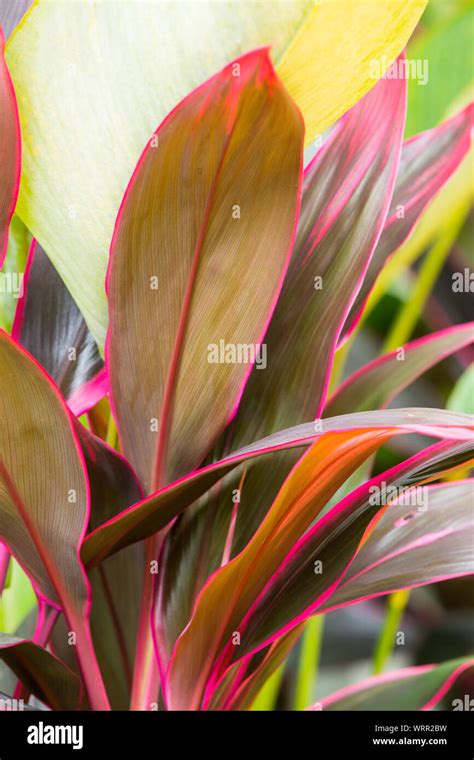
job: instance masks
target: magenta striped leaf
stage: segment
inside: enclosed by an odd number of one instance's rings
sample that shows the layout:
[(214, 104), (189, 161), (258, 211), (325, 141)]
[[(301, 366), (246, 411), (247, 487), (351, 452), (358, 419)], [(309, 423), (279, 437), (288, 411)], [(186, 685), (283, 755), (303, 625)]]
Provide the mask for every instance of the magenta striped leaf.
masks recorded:
[(450, 119), (436, 127), (413, 137), (404, 143), (393, 198), (383, 231), (367, 271), (364, 281), (347, 319), (344, 331), (345, 336), (353, 329), (361, 315), (366, 300), (381, 270), (389, 258), (409, 236), (428, 205), (458, 167), (471, 146), (474, 112), (473, 103)]
[(105, 369), (97, 346), (79, 310), (60, 277), (37, 241), (33, 241), (29, 252), (23, 285), (23, 294), (18, 303), (11, 335), (28, 350), (55, 381), (72, 411), (78, 416), (86, 412), (106, 394), (108, 387)]
[(82, 560), (87, 567), (92, 567), (106, 557), (133, 543), (141, 540), (160, 530), (211, 488), (214, 484), (240, 464), (259, 456), (274, 455), (280, 451), (292, 448), (306, 448), (323, 434), (336, 431), (348, 431), (362, 428), (397, 427), (406, 432), (417, 432), (437, 437), (463, 441), (472, 439), (472, 416), (439, 410), (408, 409), (386, 410), (382, 412), (369, 412), (323, 420), (320, 427), (311, 422), (277, 433), (240, 450), (165, 487), (119, 514), (91, 532), (84, 540), (81, 551)]
[[(346, 687), (325, 698), (309, 709), (316, 710), (430, 710), (436, 707), (463, 673), (474, 669), (474, 659), (470, 657), (454, 660), (436, 665), (425, 665), (402, 669), (373, 677), (352, 686)], [(453, 700), (450, 706), (452, 710), (466, 709), (461, 700)]]
[(10, 75), (6, 65), (4, 54), (4, 36), (0, 27), (0, 269), (3, 264), (7, 249), (9, 224), (14, 211), (19, 189), (21, 161), (21, 144), (19, 119), (15, 95)]
[(345, 380), (325, 406), (324, 413), (327, 417), (343, 414), (349, 411), (353, 412), (385, 407), (406, 387), (436, 363), (464, 347), (474, 342), (474, 323), (468, 323), (443, 330), (414, 341), (399, 349), (376, 359), (363, 367)]
[[(371, 522), (384, 506), (386, 502), (385, 492), (404, 493), (409, 486), (426, 482), (438, 477), (444, 472), (472, 460), (474, 453), (474, 442), (456, 443), (448, 441), (436, 444), (397, 466), (368, 481), (347, 496), (319, 520), (295, 545), (271, 579), (239, 628), (241, 632), (241, 645), (234, 653), (234, 659), (251, 653), (268, 644), (324, 607), (332, 607), (332, 599), (347, 569), (356, 555), (360, 541)], [(373, 498), (374, 493), (381, 498)]]
[(77, 710), (79, 703), (81, 686), (79, 678), (60, 660), (45, 649), (31, 641), (0, 633), (0, 658), (15, 674), (29, 691), (42, 702), (50, 708), (56, 710)]
[[(394, 591), (400, 588), (409, 588), (474, 573), (474, 482), (469, 480), (429, 486), (419, 486), (402, 493), (392, 501), (355, 557), (334, 594), (327, 600), (321, 609), (330, 609)], [(380, 490), (371, 496), (380, 496)]]
[(89, 486), (83, 457), (70, 415), (59, 392), (43, 370), (5, 332), (0, 331), (0, 417), (2, 421), (0, 428), (0, 537), (30, 577), (40, 598), (64, 611), (70, 630), (76, 634), (77, 642), (76, 649), (83, 677), (88, 684), (89, 695), (97, 708), (108, 705), (91, 645), (88, 619), (90, 607), (90, 589), (79, 555), (79, 548), (86, 529), (89, 512)]

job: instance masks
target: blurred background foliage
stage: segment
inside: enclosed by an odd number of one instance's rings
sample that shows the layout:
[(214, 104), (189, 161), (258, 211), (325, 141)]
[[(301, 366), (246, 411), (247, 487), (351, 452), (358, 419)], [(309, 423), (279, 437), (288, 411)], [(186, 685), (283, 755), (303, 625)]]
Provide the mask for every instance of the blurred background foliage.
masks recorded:
[[(468, 577), (413, 590), (409, 595), (371, 600), (310, 620), (300, 643), (284, 666), (267, 682), (255, 705), (255, 709), (300, 709), (345, 685), (380, 669), (447, 660), (474, 652), (474, 581)], [(382, 274), (367, 305), (365, 316), (356, 332), (342, 349), (335, 365), (343, 378), (381, 353), (417, 337), (472, 318), (472, 294), (452, 293), (452, 273), (472, 267), (474, 255), (474, 219), (472, 208), (474, 167), (472, 151), (426, 212), (413, 236), (399, 249)], [(425, 86), (410, 79), (406, 138), (435, 126), (474, 98), (474, 0), (431, 0), (408, 46), (407, 57), (428, 61), (429, 78)], [(474, 412), (474, 368), (468, 349), (438, 364), (393, 402), (392, 406), (446, 406), (457, 411)], [(32, 632), (35, 598), (30, 583), (16, 563), (10, 563), (6, 587), (0, 603), (0, 630), (28, 635)], [(14, 216), (4, 272), (23, 271), (31, 236), (20, 220)], [(425, 443), (405, 436), (380, 452), (374, 464), (377, 473), (412, 454)], [(405, 636), (405, 645), (393, 647), (380, 659), (380, 645), (389, 618)], [(0, 293), (0, 327), (10, 330), (16, 304), (12, 294)], [(461, 678), (455, 688), (460, 695), (473, 686)], [(8, 685), (0, 679), (0, 691), (8, 691)]]

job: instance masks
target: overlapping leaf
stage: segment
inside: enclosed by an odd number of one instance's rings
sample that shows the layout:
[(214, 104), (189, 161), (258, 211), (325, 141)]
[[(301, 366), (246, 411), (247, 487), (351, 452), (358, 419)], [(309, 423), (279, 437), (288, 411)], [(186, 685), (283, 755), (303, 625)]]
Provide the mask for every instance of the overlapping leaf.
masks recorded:
[[(311, 523), (337, 489), (357, 467), (381, 445), (401, 430), (394, 428), (386, 427), (379, 429), (357, 430), (351, 433), (328, 434), (320, 438), (300, 461), (284, 484), (272, 507), (253, 538), (241, 553), (214, 574), (200, 593), (190, 623), (179, 638), (170, 661), (167, 683), (167, 697), (173, 709), (197, 709), (202, 701), (206, 684), (212, 673), (219, 672), (215, 663), (225, 642), (239, 629), (239, 625), (294, 543)], [(212, 677), (207, 689), (214, 689)], [(224, 651), (224, 661), (229, 655)]]
[(52, 654), (31, 641), (0, 633), (0, 658), (16, 675), (30, 692), (49, 707), (55, 710), (76, 710), (80, 697), (80, 680), (68, 667)]
[(148, 492), (198, 466), (231, 416), (252, 365), (251, 353), (246, 357), (211, 356), (223, 344), (232, 348), (259, 345), (286, 271), (298, 211), (303, 129), (300, 115), (277, 79), (265, 49), (244, 56), (189, 95), (162, 124), (144, 153), (128, 189), (118, 217), (112, 244), (108, 283), (110, 322), (107, 351), (111, 390), (123, 448)]
[[(94, 568), (89, 574), (93, 600), (90, 619), (92, 638), (100, 667), (109, 696), (112, 709), (128, 709), (133, 658), (135, 651), (144, 562), (143, 544), (137, 543), (103, 562), (99, 568)], [(91, 491), (90, 530), (109, 520), (118, 513), (139, 501), (143, 494), (137, 480), (126, 461), (117, 453), (82, 427), (77, 425), (78, 434), (85, 456)]]
[(453, 577), (474, 574), (474, 489), (472, 481), (461, 481), (441, 485), (418, 487), (403, 493), (391, 503), (358, 553), (333, 596), (327, 601), (323, 608), (332, 608), (403, 588), (409, 588)]
[(79, 416), (96, 404), (106, 394), (107, 386), (105, 369), (96, 344), (78, 308), (45, 253), (35, 240), (30, 249), (23, 285), (23, 295), (18, 304), (11, 335), (31, 353), (57, 384), (72, 411)]
[[(359, 286), (384, 222), (394, 184), (403, 132), (405, 112), (406, 82), (399, 80), (382, 80), (350, 111), (305, 171), (301, 214), (290, 268), (278, 303), (265, 338), (267, 365), (265, 371), (253, 369), (229, 433), (235, 447), (287, 426), (313, 418), (323, 402), (333, 352), (345, 317)], [(164, 573), (161, 577), (164, 623), (171, 626), (170, 639), (183, 617), (189, 616), (194, 599), (189, 593), (190, 579), (198, 577), (202, 583), (220, 563), (228, 529), (233, 491), (238, 485), (233, 478), (209, 495), (210, 504), (198, 505), (175, 530)], [(238, 511), (232, 555), (245, 546), (273, 501), (284, 478), (296, 461), (295, 454), (282, 454), (279, 458), (257, 463), (246, 473)], [(173, 599), (173, 613), (166, 602), (168, 598)]]
[(439, 126), (415, 136), (405, 142), (403, 146), (393, 199), (381, 237), (368, 268), (364, 281), (347, 319), (344, 331), (345, 335), (352, 330), (360, 316), (366, 300), (378, 276), (386, 262), (408, 237), (430, 202), (455, 171), (469, 151), (473, 126), (474, 103)]
[(321, 5), (309, 0), (259, 2), (153, 3), (55, 3), (39, 0), (8, 43), (8, 57), (18, 94), (24, 141), (24, 177), (19, 204), (20, 215), (52, 259), (101, 347), (106, 334), (107, 316), (104, 281), (113, 224), (128, 181), (143, 148), (155, 128), (183, 97), (233, 58), (261, 45), (273, 44), (275, 61), (281, 62), (282, 77), (303, 113), (310, 142), (351, 106), (375, 83), (367, 62), (377, 60), (388, 65), (403, 50), (426, 4), (426, 0), (387, 0), (361, 4), (356, 0), (332, 0)]
[[(428, 482), (446, 471), (472, 460), (474, 452), (473, 442), (462, 443), (442, 442), (431, 447), (365, 483), (349, 495), (318, 521), (294, 546), (266, 587), (240, 627), (242, 633), (240, 647), (235, 649), (234, 659), (240, 658), (273, 641), (280, 635), (295, 626), (320, 609), (332, 606), (332, 594), (352, 561), (367, 527), (387, 502), (389, 493), (398, 494), (411, 485)], [(464, 536), (464, 552), (470, 547), (471, 540), (468, 533)], [(430, 575), (427, 567), (426, 582), (435, 579), (438, 575)], [(469, 524), (469, 517), (463, 514), (464, 525)], [(452, 518), (454, 523), (454, 515), (445, 514), (445, 521)], [(441, 575), (443, 566), (441, 559), (438, 570)], [(419, 530), (427, 530), (424, 521)]]
[(6, 38), (7, 40), (26, 12), (32, 4), (33, 0), (2, 0), (0, 7), (0, 25), (3, 29)]
[(8, 229), (15, 207), (19, 190), (21, 159), (21, 148), (20, 127), (15, 94), (9, 72), (5, 61), (4, 52), (5, 43), (3, 33), (0, 26), (0, 168), (0, 269), (3, 264), (7, 248), (8, 238)]

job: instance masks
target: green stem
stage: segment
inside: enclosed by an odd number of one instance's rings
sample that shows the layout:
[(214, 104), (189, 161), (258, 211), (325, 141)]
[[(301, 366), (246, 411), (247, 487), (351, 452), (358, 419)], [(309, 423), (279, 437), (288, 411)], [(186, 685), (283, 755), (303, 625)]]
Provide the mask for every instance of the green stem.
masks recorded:
[(306, 624), (302, 639), (300, 653), (296, 683), (294, 705), (294, 710), (304, 710), (310, 705), (313, 699), (316, 682), (323, 638), (324, 624), (324, 615), (316, 615), (308, 620)]
[(403, 346), (410, 338), (415, 328), (421, 314), (446, 260), (457, 238), (465, 218), (465, 212), (462, 208), (453, 219), (448, 228), (443, 231), (427, 254), (419, 270), (415, 285), (409, 297), (399, 312), (384, 345), (383, 353), (393, 351)]
[(378, 674), (382, 672), (393, 652), (396, 635), (409, 600), (410, 592), (409, 588), (392, 593), (388, 598), (387, 605), (387, 612), (381, 633), (375, 649), (373, 661), (373, 670), (374, 674)]

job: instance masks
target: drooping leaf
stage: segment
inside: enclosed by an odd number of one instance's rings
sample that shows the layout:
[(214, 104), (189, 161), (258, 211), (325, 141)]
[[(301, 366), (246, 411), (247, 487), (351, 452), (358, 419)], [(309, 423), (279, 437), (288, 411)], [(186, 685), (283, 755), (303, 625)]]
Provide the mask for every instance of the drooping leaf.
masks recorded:
[(5, 45), (3, 33), (0, 26), (0, 168), (0, 268), (2, 267), (7, 250), (9, 225), (15, 209), (19, 189), (21, 160), (21, 148), (20, 127), (15, 93), (9, 72), (5, 60), (4, 51)]
[(267, 367), (265, 372), (253, 371), (243, 395), (235, 425), (235, 436), (239, 444), (317, 416), (324, 400), (329, 369), (341, 327), (359, 288), (385, 220), (395, 181), (403, 132), (406, 102), (406, 83), (402, 80), (382, 80), (349, 112), (305, 171), (300, 221), (289, 271), (265, 339), (267, 347)]
[(23, 295), (18, 304), (11, 335), (28, 350), (55, 381), (72, 411), (79, 416), (94, 406), (107, 392), (107, 383), (105, 369), (96, 344), (79, 310), (50, 261), (38, 243), (34, 241), (30, 249), (23, 285)]
[(352, 561), (367, 527), (384, 505), (390, 489), (406, 488), (411, 485), (429, 482), (443, 473), (468, 461), (472, 461), (474, 450), (472, 442), (462, 443), (442, 442), (429, 448), (363, 484), (347, 496), (320, 519), (294, 546), (277, 571), (268, 582), (258, 601), (240, 626), (241, 634), (241, 646), (235, 649), (235, 659), (246, 655), (269, 643), (319, 610), (332, 605), (329, 599)]
[(389, 258), (402, 244), (408, 238), (427, 206), (459, 166), (470, 149), (473, 125), (474, 103), (439, 126), (415, 136), (404, 143), (393, 197), (383, 231), (368, 269), (361, 288), (348, 316), (344, 330), (344, 335), (351, 331), (359, 319), (365, 303), (381, 271)]
[[(211, 577), (200, 593), (191, 620), (175, 645), (170, 662), (167, 680), (167, 698), (171, 709), (197, 709), (205, 695), (206, 682), (212, 693), (216, 676), (229, 655), (224, 646), (241, 622), (295, 542), (309, 526), (330, 498), (355, 469), (382, 444), (398, 433), (401, 429), (387, 427), (379, 429), (358, 430), (350, 433), (332, 433), (322, 436), (301, 459), (285, 482), (269, 512), (252, 539), (243, 551)], [(215, 662), (220, 655), (221, 662)]]
[(330, 609), (366, 598), (388, 593), (401, 588), (409, 588), (451, 578), (474, 573), (474, 558), (472, 548), (474, 544), (474, 489), (472, 480), (438, 485), (419, 487), (403, 493), (389, 506), (357, 554), (333, 596), (323, 605), (323, 609)]
[(0, 633), (0, 659), (9, 667), (32, 694), (52, 709), (57, 710), (77, 710), (80, 695), (80, 680), (64, 663), (52, 654), (31, 641)]
[(460, 675), (474, 667), (474, 660), (470, 658), (463, 658), (436, 665), (426, 665), (408, 668), (373, 677), (352, 686), (346, 687), (323, 699), (311, 708), (317, 710), (428, 710), (434, 708), (443, 698)]
[(407, 386), (436, 363), (474, 341), (474, 323), (468, 323), (443, 330), (414, 341), (400, 349), (380, 357), (366, 365), (346, 379), (331, 398), (325, 407), (324, 412), (326, 416), (337, 416), (348, 411), (355, 412), (384, 407)]
[[(333, 0), (315, 5), (311, 0), (258, 2), (158, 3), (111, 3), (101, 0), (93, 4), (40, 2), (34, 6), (8, 44), (8, 59), (18, 93), (24, 143), (24, 175), (18, 208), (23, 220), (50, 256), (79, 307), (101, 348), (104, 342), (107, 320), (104, 280), (113, 225), (126, 185), (142, 150), (154, 129), (182, 98), (229, 61), (255, 47), (272, 43), (275, 61), (280, 62), (282, 77), (303, 113), (310, 142), (359, 99), (375, 82), (368, 62), (379, 61), (383, 70), (400, 54), (426, 5), (426, 0), (384, 0), (361, 4), (359, 0)], [(51, 123), (55, 123), (53, 147), (51, 141)]]
[(461, 11), (450, 15), (441, 23), (427, 25), (410, 43), (407, 53), (410, 59), (421, 62), (427, 80), (421, 87), (417, 78), (409, 78), (408, 85), (409, 106), (407, 116), (407, 137), (438, 125), (449, 111), (453, 104), (471, 84), (473, 78), (470, 39), (474, 22), (474, 9), (466, 2), (466, 7)]
[[(298, 211), (302, 153), (303, 127), (299, 113), (277, 79), (265, 49), (244, 56), (189, 95), (161, 125), (142, 156), (122, 203), (112, 243), (108, 283), (110, 323), (107, 357), (111, 391), (123, 449), (148, 492), (198, 466), (230, 419), (254, 360), (250, 354), (230, 356), (219, 352), (259, 345), (286, 271)], [(232, 74), (238, 65), (239, 77)]]
[(96, 707), (105, 707), (107, 702), (101, 690), (101, 680), (91, 648), (88, 621), (90, 590), (79, 556), (79, 547), (86, 529), (89, 507), (88, 483), (80, 447), (69, 412), (59, 392), (39, 366), (6, 333), (0, 331), (0, 466), (0, 537), (31, 578), (39, 596), (64, 611), (71, 631), (76, 632), (77, 644), (76, 648), (82, 671), (90, 687), (94, 688), (93, 700)]
[(368, 412), (322, 420), (316, 430), (315, 423), (307, 423), (275, 434), (232, 454), (165, 487), (102, 525), (87, 536), (82, 544), (81, 555), (84, 565), (92, 567), (106, 557), (135, 542), (143, 539), (160, 530), (235, 467), (249, 459), (289, 448), (305, 448), (323, 434), (336, 431), (348, 431), (366, 428), (398, 427), (405, 432), (418, 432), (437, 437), (468, 441), (473, 436), (469, 427), (474, 424), (471, 416), (441, 410), (416, 408), (387, 410), (380, 412)]

